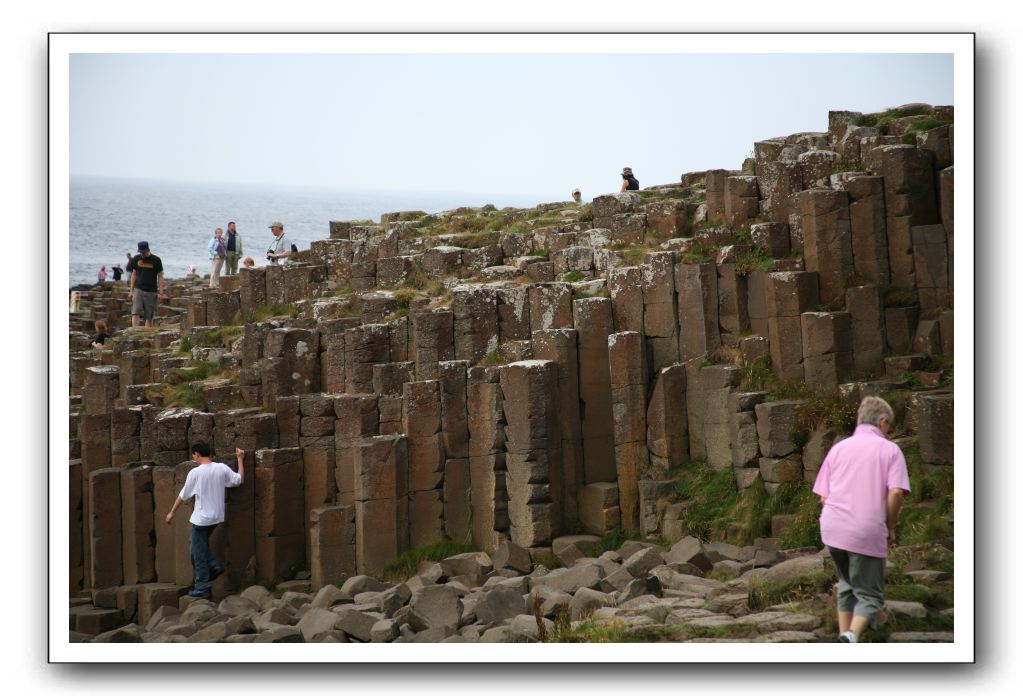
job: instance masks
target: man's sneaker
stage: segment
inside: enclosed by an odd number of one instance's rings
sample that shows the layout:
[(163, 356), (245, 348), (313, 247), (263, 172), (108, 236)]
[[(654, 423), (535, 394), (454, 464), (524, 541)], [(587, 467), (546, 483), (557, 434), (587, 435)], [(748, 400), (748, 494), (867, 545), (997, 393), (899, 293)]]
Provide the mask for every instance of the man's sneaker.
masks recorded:
[(193, 589), (187, 593), (187, 596), (197, 598), (210, 598), (211, 594), (209, 590), (203, 590)]
[(850, 643), (856, 642), (851, 636), (853, 635), (848, 632), (839, 635), (835, 642)]

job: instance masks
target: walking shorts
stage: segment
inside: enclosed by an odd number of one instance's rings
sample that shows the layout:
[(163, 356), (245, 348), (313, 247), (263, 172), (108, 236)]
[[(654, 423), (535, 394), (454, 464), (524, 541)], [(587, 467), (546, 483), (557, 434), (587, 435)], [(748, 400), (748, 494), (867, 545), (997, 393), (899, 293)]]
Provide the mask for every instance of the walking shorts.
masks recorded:
[(137, 315), (142, 319), (147, 321), (153, 319), (156, 311), (157, 303), (157, 292), (148, 292), (135, 288), (131, 315)]

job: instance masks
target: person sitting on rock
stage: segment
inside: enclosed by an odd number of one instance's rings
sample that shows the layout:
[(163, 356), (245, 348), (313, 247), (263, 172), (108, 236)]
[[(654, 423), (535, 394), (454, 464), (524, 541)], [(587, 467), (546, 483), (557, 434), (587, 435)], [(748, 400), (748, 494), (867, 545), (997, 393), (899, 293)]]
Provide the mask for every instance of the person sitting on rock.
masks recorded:
[(639, 181), (634, 177), (632, 169), (629, 167), (624, 167), (621, 173), (623, 180), (620, 192), (629, 191), (634, 191), (639, 190)]
[(584, 204), (581, 198), (581, 192), (579, 188), (574, 188), (571, 193), (572, 199), (578, 206), (582, 206)]
[(253, 268), (255, 265), (254, 259), (251, 257), (245, 257), (243, 261), (243, 266), (247, 268)]
[(102, 348), (110, 337), (107, 325), (104, 320), (97, 320), (94, 325), (96, 333), (92, 340), (92, 348)]
[(820, 532), (834, 562), (839, 578), (837, 608), (839, 635), (835, 642), (856, 643), (869, 623), (873, 627), (884, 602), (884, 573), (888, 546), (895, 545), (897, 520), (903, 496), (911, 491), (905, 458), (899, 446), (886, 438), (894, 416), (891, 406), (880, 397), (868, 396), (862, 400), (857, 413), (857, 426), (852, 436), (837, 443), (831, 448), (820, 467), (813, 490), (821, 498)]

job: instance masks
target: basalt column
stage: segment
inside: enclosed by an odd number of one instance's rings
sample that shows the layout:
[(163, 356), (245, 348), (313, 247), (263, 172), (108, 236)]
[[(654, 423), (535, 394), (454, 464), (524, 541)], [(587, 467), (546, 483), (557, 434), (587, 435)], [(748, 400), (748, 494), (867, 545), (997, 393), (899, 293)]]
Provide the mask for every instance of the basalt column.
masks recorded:
[(614, 482), (616, 478), (614, 456), (613, 425), (611, 406), (611, 390), (608, 348), (608, 336), (613, 333), (611, 300), (604, 298), (587, 298), (574, 301), (574, 313), (578, 342), (579, 405), (583, 452), (583, 484)]
[(624, 332), (611, 335), (608, 339), (609, 350), (615, 456), (621, 511), (622, 525), (627, 533), (639, 533), (639, 520), (638, 482), (641, 472), (646, 472), (648, 465), (648, 453), (646, 441), (646, 370), (642, 335), (636, 332)]
[(505, 537), (509, 526), (506, 487), (505, 421), (503, 395), (499, 381), (500, 369), (491, 367), (474, 367), (467, 372), (467, 401), (469, 436), (469, 460), (472, 540), (475, 545), (489, 553), (495, 551), (501, 539)]
[(411, 547), (415, 547), (440, 541), (443, 537), (443, 505), (442, 498), (444, 475), (444, 450), (441, 421), (441, 386), (438, 380), (404, 383), (402, 425), (407, 439), (408, 459), (409, 534)]
[(500, 384), (505, 406), (507, 444), (507, 475), (508, 505), (512, 542), (524, 548), (548, 544), (560, 528), (559, 503), (555, 496), (560, 492), (561, 444), (557, 414), (558, 402), (556, 364), (546, 360), (528, 360), (509, 364), (501, 370)]
[(551, 485), (560, 484), (560, 489), (552, 490), (552, 499), (559, 501), (561, 515), (565, 527), (578, 520), (578, 494), (584, 480), (581, 426), (579, 411), (579, 388), (577, 331), (570, 329), (553, 329), (534, 332), (532, 341), (534, 358), (555, 362), (557, 369), (557, 385), (558, 395), (557, 416), (561, 442), (560, 446), (562, 459), (561, 476), (552, 478)]

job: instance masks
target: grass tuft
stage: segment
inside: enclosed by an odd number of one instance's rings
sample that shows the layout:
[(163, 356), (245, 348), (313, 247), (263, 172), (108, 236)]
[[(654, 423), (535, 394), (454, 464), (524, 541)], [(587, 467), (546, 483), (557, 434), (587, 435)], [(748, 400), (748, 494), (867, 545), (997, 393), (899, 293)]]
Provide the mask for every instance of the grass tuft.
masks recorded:
[(395, 559), (384, 566), (376, 575), (381, 580), (389, 582), (403, 582), (417, 573), (420, 564), (424, 561), (440, 561), (454, 555), (471, 552), (480, 550), (471, 544), (453, 542), (448, 539), (432, 544), (415, 548), (404, 552)]

